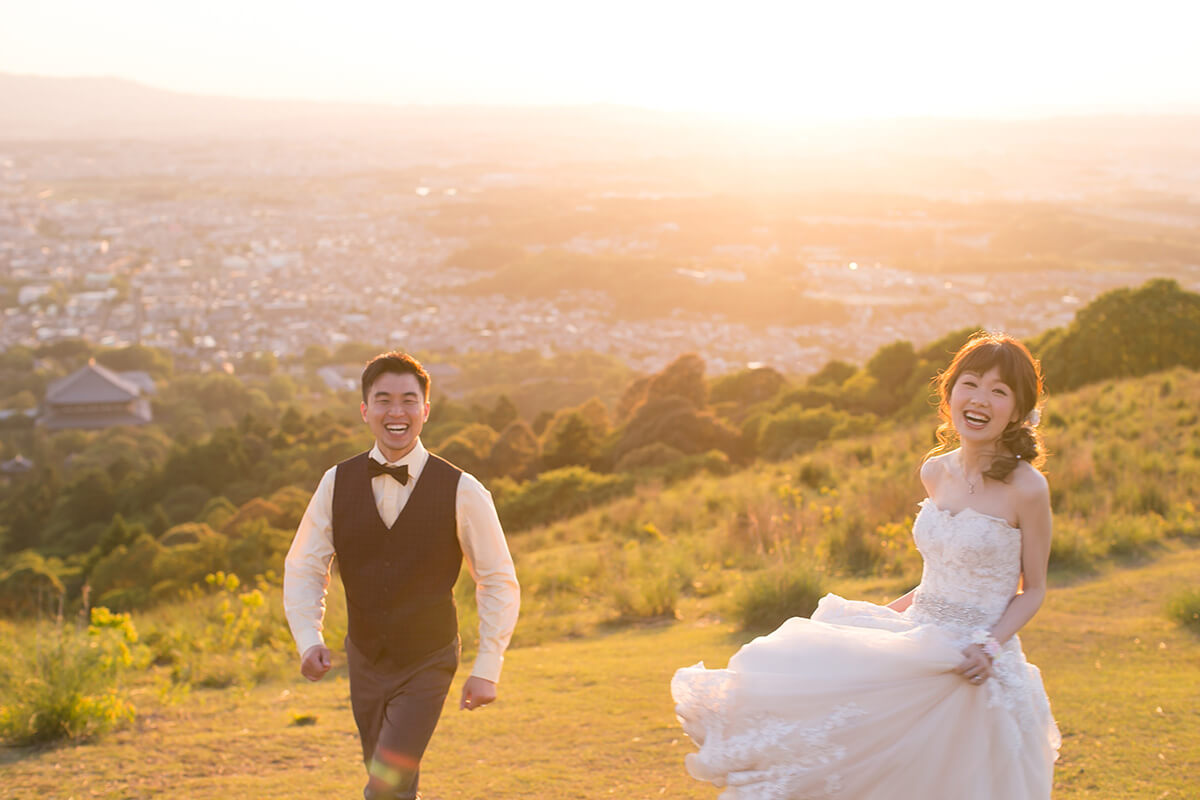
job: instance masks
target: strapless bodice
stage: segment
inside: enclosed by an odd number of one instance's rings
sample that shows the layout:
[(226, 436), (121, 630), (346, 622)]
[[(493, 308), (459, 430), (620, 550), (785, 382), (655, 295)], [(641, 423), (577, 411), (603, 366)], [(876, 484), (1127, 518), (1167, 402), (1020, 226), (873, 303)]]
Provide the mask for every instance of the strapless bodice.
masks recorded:
[(1002, 614), (1017, 591), (1021, 572), (1021, 532), (1002, 519), (969, 509), (954, 513), (940, 509), (931, 499), (925, 499), (914, 523), (912, 535), (924, 561), (923, 575), (909, 612), (915, 619), (954, 629), (958, 632), (992, 627)]

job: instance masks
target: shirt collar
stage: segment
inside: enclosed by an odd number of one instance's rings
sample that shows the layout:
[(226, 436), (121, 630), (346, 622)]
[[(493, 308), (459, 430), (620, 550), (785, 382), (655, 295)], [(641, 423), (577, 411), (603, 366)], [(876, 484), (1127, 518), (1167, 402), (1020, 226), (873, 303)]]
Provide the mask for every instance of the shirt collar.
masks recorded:
[(411, 451), (397, 461), (391, 462), (387, 461), (379, 449), (377, 442), (372, 447), (368, 457), (382, 464), (392, 466), (407, 465), (410, 475), (414, 480), (418, 477), (428, 459), (428, 452), (419, 438)]

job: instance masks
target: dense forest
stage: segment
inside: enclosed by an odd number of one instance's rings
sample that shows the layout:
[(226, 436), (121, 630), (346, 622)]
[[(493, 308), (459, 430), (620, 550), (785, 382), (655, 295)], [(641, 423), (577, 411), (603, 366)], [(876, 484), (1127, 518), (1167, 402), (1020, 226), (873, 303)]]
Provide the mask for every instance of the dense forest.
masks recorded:
[[(93, 359), (116, 370), (146, 370), (158, 385), (153, 424), (96, 431), (45, 431), (19, 412), (0, 419), (0, 460), (27, 457), (33, 468), (0, 477), (0, 609), (8, 613), (32, 612), (52, 601), (74, 603), (86, 591), (91, 604), (129, 610), (176, 597), (210, 573), (234, 569), (245, 577), (275, 575), (313, 487), (326, 468), (370, 444), (357, 413), (357, 393), (329, 390), (314, 376), (316, 367), (342, 363), (354, 377), (373, 350), (368, 344), (310, 353), (292, 369), (265, 355), (213, 374), (187, 374), (164, 352), (142, 347), (108, 350), (77, 341), (0, 353), (0, 373), (9, 408), (32, 408), (50, 381)], [(812, 451), (824, 443), (908, 423), (931, 414), (931, 380), (974, 330), (963, 328), (920, 348), (904, 340), (882, 347), (862, 366), (833, 360), (814, 374), (797, 378), (765, 367), (707, 379), (703, 359), (687, 353), (656, 374), (638, 376), (600, 356), (464, 356), (445, 380), (459, 391), (452, 400), (434, 381), (433, 411), (422, 438), (430, 448), (488, 482), (507, 530), (512, 536), (652, 485), (667, 486), (696, 473), (724, 474), (757, 461), (777, 461)], [(1141, 375), (1174, 367), (1200, 368), (1200, 296), (1160, 278), (1137, 288), (1108, 292), (1080, 311), (1069, 326), (1048, 331), (1028, 342), (1044, 366), (1051, 395), (1108, 379)]]

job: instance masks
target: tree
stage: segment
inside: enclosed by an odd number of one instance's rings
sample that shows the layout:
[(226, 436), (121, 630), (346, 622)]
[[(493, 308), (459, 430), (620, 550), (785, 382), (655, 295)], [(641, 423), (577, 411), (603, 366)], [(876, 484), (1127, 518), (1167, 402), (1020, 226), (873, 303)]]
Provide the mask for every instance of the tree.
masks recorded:
[(696, 408), (704, 408), (707, 397), (707, 387), (704, 381), (705, 364), (697, 354), (683, 354), (658, 373), (635, 381), (625, 390), (618, 404), (617, 415), (619, 420), (625, 420), (637, 413), (640, 407), (651, 401), (673, 396), (680, 397)]
[(379, 345), (360, 342), (347, 342), (338, 346), (332, 357), (334, 363), (345, 364), (365, 364), (381, 352)]
[(677, 395), (670, 395), (648, 401), (640, 408), (621, 434), (612, 454), (613, 458), (618, 460), (628, 452), (658, 442), (669, 445), (686, 454), (701, 453), (718, 449), (738, 461), (745, 455), (739, 432), (714, 417), (711, 412), (697, 409), (687, 398)]
[(519, 418), (519, 412), (512, 400), (506, 395), (502, 394), (498, 397), (496, 402), (486, 419), (487, 424), (495, 431), (502, 431)]
[(705, 364), (702, 358), (694, 353), (681, 355), (663, 370), (652, 378), (647, 388), (646, 401), (651, 402), (666, 397), (680, 397), (686, 400), (696, 408), (704, 407), (707, 400), (707, 387), (704, 381)]
[(490, 450), (481, 453), (472, 442), (462, 436), (454, 436), (441, 444), (437, 451), (438, 455), (463, 470), (477, 476), (486, 475)]
[(301, 362), (308, 367), (314, 369), (333, 363), (333, 358), (327, 347), (313, 344), (306, 347), (301, 358)]
[(245, 356), (240, 363), (240, 371), (248, 374), (270, 376), (274, 374), (278, 367), (278, 357), (271, 351), (256, 351)]
[(50, 343), (39, 346), (36, 351), (36, 356), (44, 358), (52, 358), (68, 362), (82, 362), (93, 354), (93, 346), (84, 339), (61, 339)]
[(556, 417), (555, 413), (547, 409), (538, 413), (533, 422), (532, 427), (533, 431), (540, 436), (544, 433), (548, 425)]
[(306, 426), (306, 422), (301, 412), (294, 406), (289, 405), (280, 420), (279, 428), (282, 432), (292, 437), (299, 436), (305, 432)]
[(491, 475), (505, 475), (518, 480), (524, 480), (536, 473), (540, 455), (540, 447), (537, 437), (527, 423), (517, 420), (508, 425), (501, 433), (492, 448), (489, 457), (489, 471)]
[(775, 369), (768, 367), (759, 367), (744, 370), (716, 379), (709, 392), (709, 399), (713, 404), (728, 403), (744, 409), (775, 397), (787, 383), (783, 376)]
[(573, 465), (589, 465), (595, 462), (599, 453), (600, 439), (579, 411), (573, 411), (560, 421), (556, 420), (547, 431), (546, 445), (542, 457), (543, 462), (548, 470)]
[(30, 390), (22, 390), (12, 395), (0, 402), (3, 408), (15, 410), (26, 410), (36, 408), (38, 404), (37, 398)]
[(1137, 289), (1118, 289), (1105, 293), (1077, 313), (1073, 322), (1065, 329), (1053, 329), (1031, 343), (1031, 349), (1040, 356), (1047, 380), (1054, 391), (1063, 391), (1108, 378), (1138, 376), (1180, 365), (1200, 369), (1200, 294), (1184, 291), (1173, 279), (1152, 279)]
[(115, 514), (116, 508), (112, 481), (107, 472), (100, 469), (89, 469), (75, 476), (66, 486), (61, 497), (55, 515), (57, 523), (78, 529), (94, 522), (109, 522)]
[(141, 345), (132, 345), (127, 347), (102, 351), (96, 355), (97, 362), (116, 371), (143, 371), (158, 379), (169, 378), (174, 368), (173, 360), (169, 354), (159, 349)]
[(295, 382), (288, 374), (277, 372), (269, 377), (266, 384), (266, 394), (274, 403), (285, 403), (294, 399), (297, 392), (297, 387)]
[(29, 614), (46, 610), (57, 611), (58, 602), (66, 592), (59, 573), (61, 566), (57, 559), (47, 559), (34, 551), (24, 551), (10, 560), (6, 568), (0, 571), (0, 610), (7, 614)]
[(857, 372), (857, 368), (849, 363), (836, 359), (828, 362), (819, 370), (807, 378), (807, 383), (812, 386), (827, 385), (840, 386)]
[(886, 389), (893, 389), (901, 386), (907, 382), (917, 364), (917, 356), (910, 342), (901, 340), (881, 347), (866, 364), (866, 371), (872, 376)]

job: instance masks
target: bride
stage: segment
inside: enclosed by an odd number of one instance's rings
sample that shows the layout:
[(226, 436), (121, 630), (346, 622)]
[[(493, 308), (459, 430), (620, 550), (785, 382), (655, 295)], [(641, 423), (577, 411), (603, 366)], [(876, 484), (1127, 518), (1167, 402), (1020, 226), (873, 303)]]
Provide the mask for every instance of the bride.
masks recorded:
[(1019, 341), (1002, 334), (979, 334), (964, 345), (938, 380), (941, 445), (923, 463), (920, 475), (927, 493), (913, 526), (913, 537), (925, 563), (920, 585), (886, 606), (826, 595), (811, 619), (794, 618), (742, 648), (723, 670), (707, 670), (702, 663), (676, 672), (671, 685), (678, 718), (700, 750), (686, 757), (691, 775), (726, 788), (721, 800), (822, 798), (956, 800), (1049, 798), (1060, 739), (1037, 667), (1027, 662), (1016, 633), (1030, 621), (1044, 600), (1051, 533), (1049, 486), (1037, 468), (1044, 459), (1036, 427), (1042, 386), (1039, 364)]

